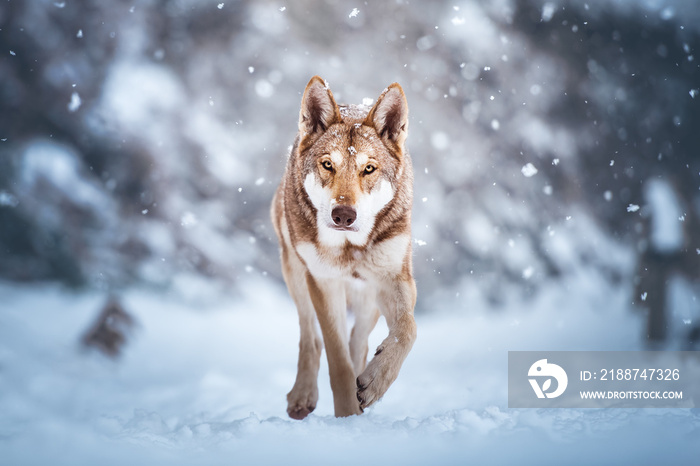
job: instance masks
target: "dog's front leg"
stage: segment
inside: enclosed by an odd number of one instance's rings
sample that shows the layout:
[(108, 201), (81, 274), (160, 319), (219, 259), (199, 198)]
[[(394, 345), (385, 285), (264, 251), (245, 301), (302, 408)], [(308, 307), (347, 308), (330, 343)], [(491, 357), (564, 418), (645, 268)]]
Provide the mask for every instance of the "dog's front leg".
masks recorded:
[(282, 269), (285, 281), (298, 310), (300, 327), (300, 338), (297, 376), (293, 387), (287, 396), (288, 405), (287, 410), (290, 417), (294, 419), (303, 419), (315, 409), (318, 398), (318, 392), (317, 379), (322, 348), (322, 341), (316, 329), (316, 319), (313, 305), (310, 299), (308, 288), (305, 278), (306, 268), (294, 253), (289, 254), (289, 249), (283, 246), (282, 257)]
[(416, 289), (414, 279), (410, 276), (401, 275), (385, 281), (381, 284), (378, 298), (380, 307), (389, 327), (389, 335), (377, 349), (374, 357), (357, 379), (357, 398), (362, 409), (369, 406), (381, 398), (397, 377), (402, 364), (416, 339), (416, 326), (413, 314), (416, 298)]
[(362, 288), (358, 288), (351, 285), (346, 287), (346, 291), (348, 300), (348, 304), (355, 316), (355, 322), (350, 337), (349, 348), (356, 375), (360, 375), (367, 365), (368, 347), (368, 338), (379, 318), (380, 313), (376, 300), (376, 293), (374, 287), (365, 283)]
[(356, 387), (353, 366), (348, 347), (346, 323), (346, 301), (344, 284), (340, 281), (314, 278), (309, 272), (306, 276), (310, 294), (322, 332), (328, 361), (331, 386), (333, 392), (335, 413), (335, 417), (343, 417), (362, 413), (356, 395)]

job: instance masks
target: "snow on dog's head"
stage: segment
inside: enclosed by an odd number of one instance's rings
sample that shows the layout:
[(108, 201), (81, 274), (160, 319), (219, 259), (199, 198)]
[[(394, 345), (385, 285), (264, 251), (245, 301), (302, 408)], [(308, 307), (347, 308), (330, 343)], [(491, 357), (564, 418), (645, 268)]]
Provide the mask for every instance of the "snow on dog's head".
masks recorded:
[(304, 166), (304, 188), (317, 212), (318, 240), (329, 246), (341, 246), (347, 241), (357, 246), (366, 244), (379, 212), (393, 200), (397, 189), (395, 184), (402, 174), (408, 121), (408, 109), (403, 89), (395, 83), (385, 90), (371, 109), (364, 106), (338, 106), (327, 84), (320, 77), (313, 77), (307, 86), (302, 101), (299, 123), (299, 139), (298, 150)]

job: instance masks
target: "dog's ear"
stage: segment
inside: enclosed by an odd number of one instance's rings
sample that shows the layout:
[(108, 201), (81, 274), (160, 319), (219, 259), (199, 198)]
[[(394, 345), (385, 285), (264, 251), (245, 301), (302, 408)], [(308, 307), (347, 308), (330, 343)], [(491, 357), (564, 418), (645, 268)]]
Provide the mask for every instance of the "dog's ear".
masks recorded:
[(404, 143), (407, 135), (408, 119), (408, 107), (405, 95), (401, 87), (398, 83), (393, 83), (382, 93), (373, 107), (367, 116), (364, 125), (374, 126), (381, 138), (387, 142), (395, 144), (401, 154), (404, 150)]
[(341, 121), (340, 111), (326, 82), (318, 76), (314, 76), (308, 83), (303, 96), (302, 101), (299, 119), (299, 131), (303, 134), (311, 134), (324, 131), (333, 124)]

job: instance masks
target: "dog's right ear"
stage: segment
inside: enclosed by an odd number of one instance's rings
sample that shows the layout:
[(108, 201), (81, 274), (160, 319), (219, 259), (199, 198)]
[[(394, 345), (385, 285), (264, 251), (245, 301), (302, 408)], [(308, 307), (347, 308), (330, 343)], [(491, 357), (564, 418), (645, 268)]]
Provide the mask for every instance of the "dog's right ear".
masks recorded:
[(326, 82), (318, 76), (314, 76), (308, 83), (303, 96), (302, 101), (299, 120), (299, 130), (302, 136), (324, 131), (333, 124), (341, 121), (340, 111)]

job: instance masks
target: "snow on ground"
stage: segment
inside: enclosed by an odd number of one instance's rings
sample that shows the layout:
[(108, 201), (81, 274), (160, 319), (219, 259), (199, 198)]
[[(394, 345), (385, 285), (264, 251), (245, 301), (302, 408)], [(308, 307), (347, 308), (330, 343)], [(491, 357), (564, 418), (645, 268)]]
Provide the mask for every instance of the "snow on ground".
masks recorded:
[[(435, 313), (418, 316), (419, 337), (398, 379), (383, 399), (360, 417), (334, 419), (325, 356), (319, 378), (320, 398), (317, 410), (302, 422), (287, 418), (285, 396), (295, 378), (298, 330), (295, 310), (284, 289), (268, 280), (251, 279), (246, 297), (210, 299), (208, 305), (134, 289), (124, 295), (124, 306), (139, 322), (122, 357), (115, 362), (79, 346), (78, 340), (106, 299), (98, 294), (76, 294), (51, 286), (0, 285), (0, 464), (356, 464), (360, 462), (371, 464), (556, 464), (579, 463), (614, 464), (696, 464), (699, 453), (700, 413), (696, 410), (507, 409), (507, 350), (640, 350), (643, 321), (628, 308), (629, 291), (583, 273), (568, 282), (553, 284), (534, 299), (496, 312), (477, 302), (468, 314), (458, 315), (437, 305)], [(369, 343), (376, 346), (387, 328), (380, 322)]]

